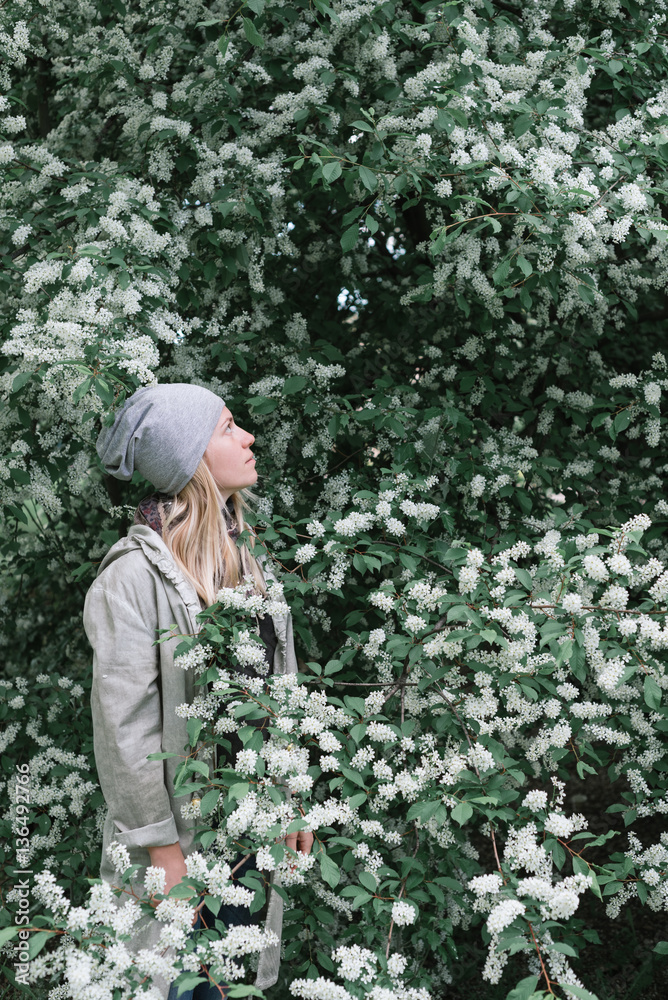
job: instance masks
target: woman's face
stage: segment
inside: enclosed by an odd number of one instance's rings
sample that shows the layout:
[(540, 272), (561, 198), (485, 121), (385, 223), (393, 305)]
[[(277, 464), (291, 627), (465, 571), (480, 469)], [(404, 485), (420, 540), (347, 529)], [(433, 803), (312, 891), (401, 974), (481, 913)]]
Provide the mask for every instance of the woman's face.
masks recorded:
[(258, 476), (255, 467), (255, 460), (249, 449), (255, 440), (254, 436), (236, 425), (229, 409), (224, 407), (216, 427), (203, 456), (222, 494), (225, 502), (234, 491), (256, 484)]

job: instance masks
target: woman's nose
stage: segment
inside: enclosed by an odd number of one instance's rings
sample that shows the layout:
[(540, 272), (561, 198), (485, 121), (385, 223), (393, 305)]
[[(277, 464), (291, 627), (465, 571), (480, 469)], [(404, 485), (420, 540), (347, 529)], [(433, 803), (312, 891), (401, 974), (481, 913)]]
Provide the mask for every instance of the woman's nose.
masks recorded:
[(253, 435), (249, 432), (245, 432), (248, 440), (244, 446), (249, 447), (254, 443), (255, 439)]

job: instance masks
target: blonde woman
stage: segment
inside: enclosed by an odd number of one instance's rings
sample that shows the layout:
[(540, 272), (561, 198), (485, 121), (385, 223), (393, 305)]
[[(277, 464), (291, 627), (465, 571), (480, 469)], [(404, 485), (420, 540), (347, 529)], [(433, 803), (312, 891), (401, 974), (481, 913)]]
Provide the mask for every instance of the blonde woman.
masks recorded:
[[(183, 818), (181, 807), (190, 799), (173, 795), (173, 782), (179, 758), (149, 761), (147, 755), (158, 752), (183, 753), (188, 741), (185, 719), (175, 714), (178, 704), (191, 703), (198, 692), (192, 673), (173, 663), (178, 637), (155, 646), (158, 631), (175, 625), (181, 635), (199, 632), (196, 614), (212, 603), (220, 586), (235, 586), (250, 574), (261, 592), (272, 575), (263, 559), (248, 546), (237, 547), (236, 537), (245, 527), (246, 491), (257, 482), (252, 434), (237, 426), (223, 399), (203, 387), (180, 383), (141, 388), (128, 398), (117, 413), (112, 426), (103, 428), (96, 446), (106, 473), (127, 482), (137, 471), (158, 491), (141, 502), (127, 536), (111, 546), (85, 599), (84, 626), (94, 652), (91, 703), (96, 764), (106, 806), (100, 878), (114, 885), (118, 877), (106, 849), (115, 840), (128, 849), (131, 863), (142, 865), (133, 888), (140, 895), (146, 865), (165, 868), (167, 891), (186, 874), (185, 858), (198, 847), (193, 841), (196, 820)], [(270, 670), (277, 673), (297, 672), (290, 614), (258, 622)], [(160, 947), (161, 924), (147, 916), (138, 921), (126, 946), (131, 952)], [(262, 951), (255, 985), (265, 989), (277, 981), (280, 946)], [(205, 982), (182, 994), (180, 1000), (220, 1000), (223, 991), (213, 983)], [(270, 891), (265, 926), (281, 935), (282, 903), (278, 894)], [(221, 909), (219, 916), (225, 924), (249, 922), (248, 910), (230, 907)], [(310, 853), (314, 835), (303, 833), (288, 836), (287, 846)], [(157, 974), (153, 981), (164, 1000), (176, 1000), (176, 988)], [(198, 914), (196, 926), (212, 918), (206, 908)]]

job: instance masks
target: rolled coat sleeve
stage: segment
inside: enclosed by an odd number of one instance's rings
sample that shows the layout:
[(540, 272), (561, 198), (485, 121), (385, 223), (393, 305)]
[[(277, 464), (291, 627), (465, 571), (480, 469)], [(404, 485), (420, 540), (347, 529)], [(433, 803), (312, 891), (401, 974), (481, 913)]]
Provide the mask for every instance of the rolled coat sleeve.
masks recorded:
[(147, 755), (162, 751), (162, 709), (159, 682), (159, 647), (153, 645), (157, 636), (144, 622), (131, 605), (101, 585), (94, 584), (87, 595), (84, 612), (84, 627), (94, 651), (91, 699), (95, 759), (102, 791), (118, 833), (117, 840), (128, 848), (174, 844), (179, 838), (165, 781), (163, 760), (148, 761)]

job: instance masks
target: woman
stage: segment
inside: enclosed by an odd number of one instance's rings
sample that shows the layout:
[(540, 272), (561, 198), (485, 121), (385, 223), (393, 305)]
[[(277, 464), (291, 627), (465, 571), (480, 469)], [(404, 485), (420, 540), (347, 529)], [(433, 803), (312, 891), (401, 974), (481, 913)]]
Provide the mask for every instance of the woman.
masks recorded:
[[(183, 818), (181, 807), (189, 802), (189, 796), (173, 797), (174, 777), (180, 758), (148, 761), (148, 755), (158, 752), (182, 754), (188, 742), (187, 720), (175, 714), (178, 704), (191, 703), (198, 692), (192, 673), (173, 664), (178, 637), (155, 646), (158, 630), (176, 626), (180, 635), (199, 632), (196, 614), (212, 603), (220, 586), (234, 586), (250, 573), (261, 591), (272, 575), (263, 558), (235, 544), (236, 535), (244, 529), (244, 491), (257, 481), (252, 435), (236, 425), (222, 398), (201, 387), (179, 383), (140, 388), (119, 409), (112, 426), (102, 428), (96, 448), (107, 473), (126, 482), (137, 471), (159, 491), (141, 503), (128, 534), (110, 548), (87, 595), (83, 623), (94, 651), (91, 699), (95, 757), (101, 788), (107, 805), (100, 877), (113, 885), (117, 877), (106, 850), (113, 839), (127, 847), (132, 863), (143, 865), (133, 885), (137, 894), (143, 893), (142, 874), (148, 864), (165, 868), (166, 892), (186, 874), (185, 857), (199, 846), (193, 843), (196, 820)], [(259, 622), (271, 668), (277, 673), (297, 672), (290, 614)], [(157, 946), (162, 925), (148, 915), (137, 922), (127, 949), (133, 952)], [(261, 989), (276, 983), (281, 946), (261, 952), (256, 984)], [(277, 893), (270, 892), (265, 926), (281, 936), (282, 902)], [(180, 1000), (220, 1000), (221, 990), (207, 981), (182, 994)], [(304, 833), (287, 836), (287, 846), (309, 853), (314, 835)], [(176, 1000), (176, 988), (157, 974), (153, 980), (164, 1000)], [(219, 915), (227, 923), (249, 922), (248, 911), (228, 912)]]

